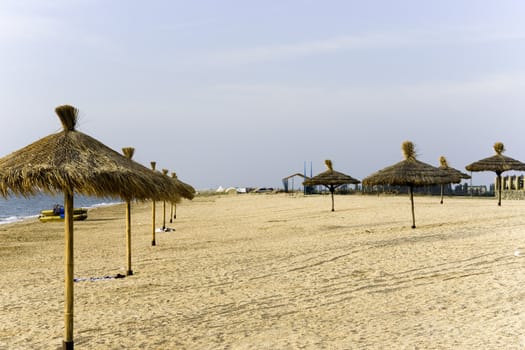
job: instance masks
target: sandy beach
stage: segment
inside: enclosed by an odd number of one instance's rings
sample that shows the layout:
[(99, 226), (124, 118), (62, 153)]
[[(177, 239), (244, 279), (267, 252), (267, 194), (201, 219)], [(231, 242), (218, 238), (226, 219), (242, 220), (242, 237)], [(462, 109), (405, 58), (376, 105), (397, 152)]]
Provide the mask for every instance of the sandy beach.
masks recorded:
[[(438, 197), (415, 197), (416, 229), (411, 229), (410, 201), (407, 196), (335, 196), (335, 212), (330, 212), (330, 197), (280, 194), (248, 194), (234, 196), (200, 196), (177, 205), (177, 219), (170, 226), (176, 231), (156, 233), (157, 246), (151, 246), (151, 203), (134, 203), (132, 221), (134, 275), (119, 279), (105, 279), (101, 277), (125, 273), (125, 207), (121, 204), (90, 210), (87, 221), (75, 223), (75, 275), (74, 332), (75, 348), (81, 349), (525, 349), (525, 202), (505, 200), (499, 208), (495, 199), (447, 198), (441, 206)], [(63, 256), (64, 242), (63, 223), (42, 223), (33, 218), (25, 222), (0, 226), (0, 306), (0, 349), (60, 349), (63, 340), (64, 268)], [(162, 226), (162, 203), (157, 203), (157, 227)]]

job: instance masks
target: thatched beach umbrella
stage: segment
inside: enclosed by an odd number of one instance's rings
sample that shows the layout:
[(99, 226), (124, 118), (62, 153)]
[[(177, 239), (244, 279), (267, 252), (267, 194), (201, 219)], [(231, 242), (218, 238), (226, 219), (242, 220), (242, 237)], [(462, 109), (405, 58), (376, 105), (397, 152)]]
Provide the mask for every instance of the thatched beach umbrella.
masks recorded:
[(411, 205), (413, 223), (412, 228), (416, 228), (415, 219), (413, 193), (413, 187), (454, 182), (456, 178), (444, 171), (423, 162), (417, 160), (414, 145), (411, 141), (405, 141), (402, 145), (402, 150), (406, 159), (391, 166), (385, 168), (365, 178), (362, 182), (364, 186), (385, 185), (407, 186), (409, 190)]
[(336, 188), (342, 185), (347, 184), (356, 184), (360, 183), (360, 181), (350, 176), (333, 170), (332, 160), (325, 160), (325, 163), (328, 169), (325, 171), (304, 181), (302, 185), (307, 186), (323, 185), (328, 188), (331, 194), (332, 204), (332, 211), (334, 211), (334, 192)]
[(43, 192), (54, 194), (61, 192), (64, 194), (65, 225), (65, 305), (64, 309), (65, 329), (63, 345), (64, 349), (73, 349), (73, 279), (74, 275), (73, 250), (73, 221), (74, 193), (93, 196), (118, 197), (128, 200), (136, 199), (143, 200), (151, 198), (159, 200), (170, 199), (175, 192), (172, 182), (166, 180), (161, 176), (127, 158), (91, 137), (76, 130), (77, 109), (71, 106), (57, 106), (56, 111), (62, 123), (64, 130), (41, 139), (0, 159), (0, 191), (4, 197), (15, 195), (27, 196)]
[(466, 170), (475, 172), (482, 171), (492, 171), (496, 173), (497, 177), (497, 181), (496, 185), (498, 190), (498, 206), (501, 206), (501, 174), (506, 171), (513, 170), (525, 170), (525, 164), (520, 161), (514, 159), (503, 155), (502, 153), (505, 152), (504, 144), (500, 142), (496, 142), (493, 147), (496, 153), (494, 156), (488, 157), (475, 162), (470, 164), (466, 166)]
[[(191, 200), (194, 198), (196, 192), (194, 188), (190, 185), (184, 182), (179, 180), (175, 172), (172, 172), (171, 175), (177, 189), (182, 197)], [(172, 223), (172, 219), (176, 219), (176, 203), (171, 203), (170, 219), (170, 223)]]
[[(452, 179), (456, 181), (452, 181), (449, 183), (457, 183), (461, 182), (462, 179), (469, 179), (472, 177), (471, 176), (449, 166), (447, 161), (445, 157), (441, 155), (440, 160), (440, 164), (439, 169), (443, 170), (449, 173), (452, 177), (456, 177), (458, 179)], [(441, 184), (441, 198), (440, 203), (443, 204), (444, 186), (446, 184)]]

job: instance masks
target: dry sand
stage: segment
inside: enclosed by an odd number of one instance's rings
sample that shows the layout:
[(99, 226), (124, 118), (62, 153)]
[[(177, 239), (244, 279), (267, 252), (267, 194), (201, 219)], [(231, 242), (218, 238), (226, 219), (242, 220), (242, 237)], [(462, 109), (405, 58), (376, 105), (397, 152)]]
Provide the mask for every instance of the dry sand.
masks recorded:
[[(410, 203), (406, 196), (335, 196), (335, 212), (330, 212), (330, 196), (248, 195), (199, 197), (178, 206), (174, 232), (157, 233), (157, 246), (151, 247), (151, 204), (133, 204), (133, 276), (117, 279), (75, 282), (74, 336), (76, 349), (525, 349), (525, 202), (505, 200), (500, 208), (494, 199), (448, 198), (440, 206), (438, 197), (416, 197), (416, 230), (411, 229)], [(42, 224), (35, 220), (0, 226), (0, 307), (0, 349), (59, 349), (63, 338), (63, 223)], [(75, 223), (75, 276), (79, 278), (96, 277), (125, 273), (124, 205), (90, 210), (88, 221)], [(158, 205), (157, 223), (162, 224), (162, 205)], [(524, 256), (515, 256), (516, 248), (521, 248)]]

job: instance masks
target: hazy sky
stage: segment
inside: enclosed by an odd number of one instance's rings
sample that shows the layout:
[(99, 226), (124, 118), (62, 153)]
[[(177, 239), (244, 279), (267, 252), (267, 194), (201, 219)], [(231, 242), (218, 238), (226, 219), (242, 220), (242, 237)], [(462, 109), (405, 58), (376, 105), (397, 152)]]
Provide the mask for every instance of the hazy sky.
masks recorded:
[[(0, 157), (61, 129), (54, 107), (68, 103), (81, 110), (78, 129), (118, 151), (125, 146), (136, 147), (135, 160), (147, 166), (152, 159), (162, 168), (177, 172), (180, 178), (198, 188), (238, 186), (282, 186), (281, 178), (303, 170), (304, 162), (312, 162), (314, 174), (324, 171), (324, 159), (332, 159), (335, 169), (360, 179), (402, 159), (401, 144), (406, 139), (415, 142), (419, 160), (436, 165), (443, 154), (451, 166), (463, 170), (465, 165), (493, 154), (494, 141), (504, 142), (508, 156), (525, 161), (525, 0), (442, 0), (324, 1), (294, 0), (136, 1), (4, 0), (0, 2)], [(473, 184), (488, 183), (495, 176), (490, 173), (474, 173)]]

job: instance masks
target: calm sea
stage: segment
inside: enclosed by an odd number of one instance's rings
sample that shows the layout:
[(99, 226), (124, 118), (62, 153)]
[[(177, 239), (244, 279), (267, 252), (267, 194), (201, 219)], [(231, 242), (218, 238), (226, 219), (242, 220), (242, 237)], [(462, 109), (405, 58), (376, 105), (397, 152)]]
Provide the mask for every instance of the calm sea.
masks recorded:
[[(42, 194), (27, 198), (21, 197), (12, 197), (8, 199), (0, 198), (0, 224), (10, 223), (23, 220), (32, 217), (37, 217), (41, 210), (45, 210), (52, 209), (55, 204), (63, 205), (63, 195), (53, 196)], [(74, 208), (90, 208), (118, 203), (121, 201), (113, 198), (102, 198), (77, 195), (74, 199)]]

